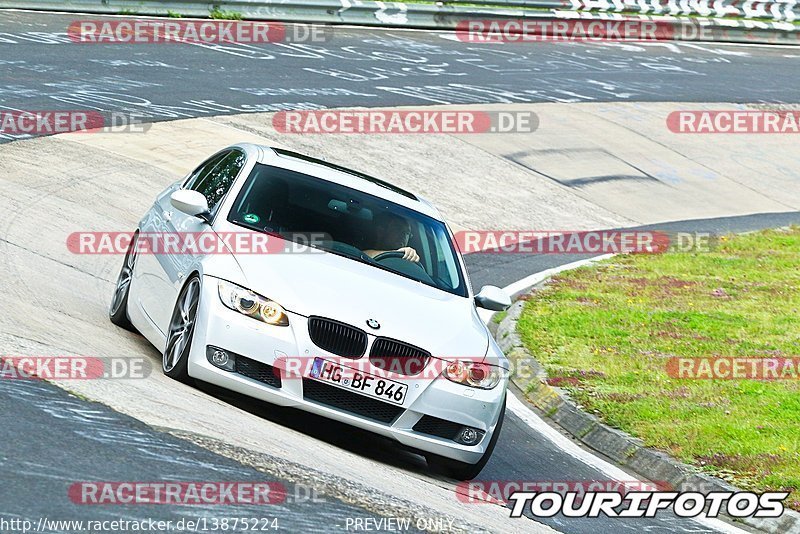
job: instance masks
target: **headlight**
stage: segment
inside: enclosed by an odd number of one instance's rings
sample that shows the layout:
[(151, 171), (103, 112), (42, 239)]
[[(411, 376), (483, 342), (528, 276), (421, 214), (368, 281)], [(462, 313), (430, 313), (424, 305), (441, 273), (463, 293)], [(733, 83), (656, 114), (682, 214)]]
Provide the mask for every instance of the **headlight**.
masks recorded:
[(463, 361), (458, 360), (447, 364), (444, 370), (443, 375), (449, 380), (464, 385), (481, 389), (492, 389), (498, 384), (501, 378), (503, 369), (498, 367), (482, 363)]
[(223, 304), (231, 309), (250, 317), (272, 325), (281, 326), (288, 326), (289, 322), (284, 309), (277, 303), (273, 301), (237, 285), (223, 281), (218, 281), (218, 287), (219, 295)]

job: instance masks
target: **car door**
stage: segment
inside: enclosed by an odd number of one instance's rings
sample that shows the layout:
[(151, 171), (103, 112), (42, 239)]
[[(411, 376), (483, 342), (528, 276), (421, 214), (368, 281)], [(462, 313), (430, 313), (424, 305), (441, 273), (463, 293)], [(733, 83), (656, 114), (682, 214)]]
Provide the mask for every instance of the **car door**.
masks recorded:
[[(238, 149), (233, 149), (224, 152), (209, 166), (185, 183), (184, 188), (195, 190), (203, 194), (207, 200), (212, 220), (214, 219), (223, 199), (233, 184), (244, 165), (246, 158), (245, 153)], [(178, 253), (163, 254), (159, 256), (159, 264), (162, 270), (160, 274), (164, 293), (156, 318), (162, 331), (167, 332), (173, 308), (179, 292), (187, 276), (194, 271), (203, 254), (196, 252), (189, 248)], [(170, 196), (166, 195), (162, 200), (162, 221), (164, 235), (177, 235), (181, 240), (188, 234), (199, 234), (205, 232), (213, 232), (212, 228), (201, 218), (184, 214), (171, 205)]]
[(140, 226), (141, 238), (150, 241), (149, 249), (154, 253), (140, 254), (137, 260), (138, 303), (150, 320), (164, 333), (164, 317), (171, 313), (171, 309), (165, 312), (165, 298), (173, 293), (165, 273), (169, 270), (166, 265), (176, 260), (160, 252), (164, 250), (164, 235), (168, 230), (166, 218), (171, 217), (175, 210), (170, 203), (170, 198), (173, 192), (184, 187), (189, 187), (214, 169), (230, 151), (225, 151), (210, 157), (189, 174), (187, 178), (172, 185), (157, 196), (151, 209)]

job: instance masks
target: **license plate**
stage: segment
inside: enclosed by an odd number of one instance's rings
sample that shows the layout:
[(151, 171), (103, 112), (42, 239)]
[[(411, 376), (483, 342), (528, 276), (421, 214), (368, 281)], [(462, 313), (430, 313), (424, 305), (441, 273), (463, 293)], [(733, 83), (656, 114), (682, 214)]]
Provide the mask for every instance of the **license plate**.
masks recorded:
[(314, 363), (310, 372), (310, 377), (336, 386), (345, 389), (374, 398), (400, 405), (404, 404), (408, 386), (404, 384), (342, 366), (321, 358), (315, 358)]

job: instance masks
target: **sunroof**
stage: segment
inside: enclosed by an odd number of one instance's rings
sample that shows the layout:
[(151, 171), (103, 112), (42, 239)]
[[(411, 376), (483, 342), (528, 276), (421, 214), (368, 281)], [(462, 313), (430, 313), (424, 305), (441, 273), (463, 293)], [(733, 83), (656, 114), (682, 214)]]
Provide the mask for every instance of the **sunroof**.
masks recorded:
[(416, 196), (410, 192), (384, 181), (366, 174), (335, 164), (309, 156), (291, 151), (273, 147), (272, 148), (279, 156), (293, 158), (320, 165), (342, 172), (352, 175), (370, 182), (374, 184), (404, 196), (413, 200), (419, 200)]

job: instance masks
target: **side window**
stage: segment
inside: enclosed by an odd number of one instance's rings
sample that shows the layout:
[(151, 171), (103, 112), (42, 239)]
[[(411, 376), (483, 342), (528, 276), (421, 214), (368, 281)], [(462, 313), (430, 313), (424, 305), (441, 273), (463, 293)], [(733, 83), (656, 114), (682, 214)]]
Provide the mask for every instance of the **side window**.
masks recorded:
[(437, 262), (437, 279), (445, 286), (455, 289), (460, 285), (459, 268), (454, 252), (446, 251), (445, 247), (450, 241), (448, 233), (442, 228), (435, 228), (436, 233), (435, 238)]
[(209, 206), (209, 210), (213, 213), (219, 202), (225, 195), (235, 180), (245, 163), (245, 154), (238, 150), (234, 150), (226, 153), (210, 171), (200, 173), (197, 178), (189, 187), (194, 190), (201, 192), (206, 198)]
[(211, 172), (218, 163), (230, 153), (230, 151), (225, 151), (225, 152), (218, 154), (207, 160), (192, 172), (192, 173), (185, 182), (183, 187), (189, 189), (196, 189), (195, 184), (204, 179), (207, 174)]

